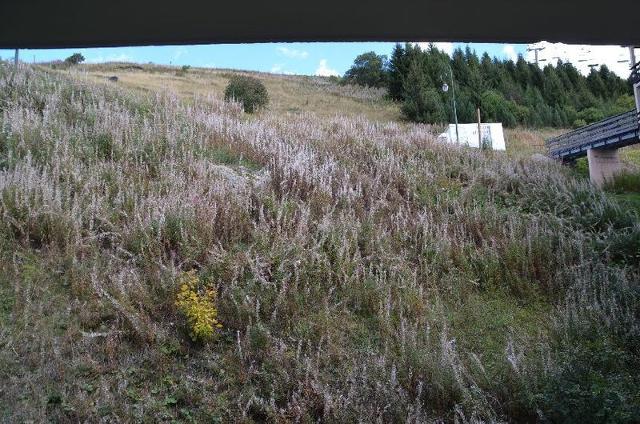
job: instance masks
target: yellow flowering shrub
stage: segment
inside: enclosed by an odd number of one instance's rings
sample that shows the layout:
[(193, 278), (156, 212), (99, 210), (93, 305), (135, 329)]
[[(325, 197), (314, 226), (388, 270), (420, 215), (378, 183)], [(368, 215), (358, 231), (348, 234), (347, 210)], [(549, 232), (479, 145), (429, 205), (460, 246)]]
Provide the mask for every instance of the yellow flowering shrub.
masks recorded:
[(178, 308), (186, 317), (191, 338), (195, 341), (204, 341), (209, 340), (214, 337), (216, 329), (223, 328), (217, 319), (217, 310), (215, 304), (217, 293), (210, 285), (202, 284), (196, 274), (195, 269), (182, 274), (179, 278), (179, 290), (175, 304)]

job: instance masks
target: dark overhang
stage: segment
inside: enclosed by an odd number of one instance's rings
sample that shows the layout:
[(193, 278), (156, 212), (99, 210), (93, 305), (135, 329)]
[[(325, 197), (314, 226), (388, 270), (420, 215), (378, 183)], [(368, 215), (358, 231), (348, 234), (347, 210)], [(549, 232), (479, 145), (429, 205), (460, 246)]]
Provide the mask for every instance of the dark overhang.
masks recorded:
[(337, 0), (274, 0), (268, 1), (224, 0), (101, 0), (0, 0), (0, 48), (39, 48), (218, 43), (286, 41), (426, 41), (527, 42), (543, 40), (574, 43), (609, 44), (640, 44), (640, 0), (612, 0), (596, 2), (580, 0)]

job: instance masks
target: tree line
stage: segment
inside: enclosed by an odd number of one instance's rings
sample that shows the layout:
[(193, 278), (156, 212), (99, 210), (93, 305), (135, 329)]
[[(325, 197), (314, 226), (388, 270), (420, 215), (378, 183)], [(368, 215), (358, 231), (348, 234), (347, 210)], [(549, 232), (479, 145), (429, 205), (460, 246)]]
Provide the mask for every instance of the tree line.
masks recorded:
[(387, 88), (390, 99), (400, 102), (403, 115), (408, 120), (425, 123), (453, 122), (452, 91), (455, 91), (459, 122), (474, 122), (476, 118), (476, 108), (480, 108), (484, 122), (500, 122), (509, 127), (520, 125), (531, 127), (579, 127), (634, 108), (631, 84), (613, 73), (604, 64), (597, 69), (592, 68), (588, 76), (584, 76), (570, 63), (558, 62), (557, 66), (547, 65), (543, 68), (528, 62), (520, 55), (516, 61), (491, 58), (486, 52), (480, 57), (468, 47), (464, 50), (457, 48), (451, 56), (431, 45), (423, 50), (418, 44), (396, 44), (390, 58), (370, 52), (359, 55), (341, 80), (345, 83)]

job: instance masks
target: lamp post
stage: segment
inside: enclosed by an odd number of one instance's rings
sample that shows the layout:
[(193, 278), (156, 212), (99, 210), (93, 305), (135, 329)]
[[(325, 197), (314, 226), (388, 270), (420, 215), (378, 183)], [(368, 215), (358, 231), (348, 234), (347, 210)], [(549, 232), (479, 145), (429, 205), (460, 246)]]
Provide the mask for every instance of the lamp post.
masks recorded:
[[(452, 95), (452, 106), (454, 114), (455, 125), (456, 131), (456, 141), (459, 145), (458, 119), (457, 114), (457, 109), (455, 97), (455, 87), (453, 77), (452, 69), (450, 63), (449, 65), (450, 77), (451, 81)], [(445, 82), (442, 87), (442, 90), (446, 93), (449, 87), (447, 83)]]

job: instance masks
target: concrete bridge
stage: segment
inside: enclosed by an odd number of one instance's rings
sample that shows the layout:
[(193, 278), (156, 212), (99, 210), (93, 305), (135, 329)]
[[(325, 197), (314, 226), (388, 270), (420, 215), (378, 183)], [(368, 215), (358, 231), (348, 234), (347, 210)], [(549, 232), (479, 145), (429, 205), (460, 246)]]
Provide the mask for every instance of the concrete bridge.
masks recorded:
[(588, 160), (590, 179), (596, 186), (602, 186), (616, 174), (622, 171), (622, 166), (618, 154), (618, 148), (640, 143), (640, 63), (636, 63), (632, 68), (630, 80), (634, 86), (634, 91), (636, 102), (636, 109), (619, 115), (613, 116), (551, 139), (547, 141), (548, 152), (550, 157), (569, 163), (580, 157), (587, 156)]

